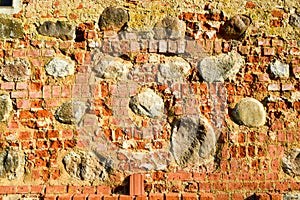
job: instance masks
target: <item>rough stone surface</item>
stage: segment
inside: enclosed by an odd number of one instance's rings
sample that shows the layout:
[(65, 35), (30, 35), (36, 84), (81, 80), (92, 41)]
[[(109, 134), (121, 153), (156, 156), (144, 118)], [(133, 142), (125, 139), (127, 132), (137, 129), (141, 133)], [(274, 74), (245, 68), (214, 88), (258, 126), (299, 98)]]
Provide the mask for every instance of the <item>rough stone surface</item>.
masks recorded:
[(60, 21), (54, 22), (50, 21), (46, 21), (40, 26), (37, 29), (40, 34), (46, 36), (59, 38), (65, 41), (66, 40), (73, 40), (75, 37), (75, 28), (71, 25), (65, 22)]
[(287, 64), (285, 64), (277, 60), (274, 61), (274, 62), (270, 64), (270, 70), (273, 75), (277, 78), (288, 78), (289, 76), (289, 65)]
[(4, 80), (13, 82), (14, 81), (24, 81), (29, 79), (31, 73), (30, 64), (27, 60), (23, 59), (16, 59), (12, 61), (6, 61), (4, 65), (1, 68), (1, 73), (4, 79)]
[(23, 32), (23, 28), (22, 24), (13, 20), (9, 19), (0, 18), (0, 38), (6, 39), (7, 38), (19, 38), (23, 37), (24, 33)]
[(199, 118), (195, 117), (183, 117), (178, 120), (174, 125), (172, 134), (171, 139), (171, 150), (175, 159), (178, 164), (182, 166), (186, 166), (189, 164), (195, 164), (199, 163), (199, 157), (204, 159), (208, 157), (213, 151), (215, 147), (216, 143), (216, 137), (213, 129), (208, 122), (204, 117)]
[(56, 111), (55, 116), (57, 120), (61, 122), (66, 124), (79, 123), (85, 113), (86, 107), (84, 102), (78, 101), (70, 101), (62, 104)]
[(0, 154), (0, 177), (5, 178), (12, 179), (17, 178), (22, 170), (19, 169), (20, 164), (21, 162), (21, 158), (18, 152), (14, 150), (6, 149), (7, 150), (3, 150)]
[(295, 27), (300, 28), (300, 15), (296, 14), (292, 14), (289, 19), (289, 24)]
[(87, 152), (79, 151), (77, 152), (71, 152), (67, 155), (64, 157), (63, 162), (66, 170), (69, 175), (74, 178), (78, 178), (82, 180), (87, 180), (91, 181), (96, 180), (105, 180), (107, 176), (107, 174), (105, 168), (100, 162), (98, 158), (91, 152)]
[(258, 127), (264, 125), (266, 121), (266, 113), (262, 104), (257, 100), (253, 98), (242, 98), (236, 105), (233, 113), (233, 117), (236, 122), (236, 123), (245, 125), (251, 127)]
[(152, 118), (161, 118), (164, 112), (164, 103), (162, 98), (153, 91), (150, 89), (145, 90), (147, 91), (142, 92), (137, 95), (132, 97), (130, 101), (129, 105), (133, 112), (137, 114), (142, 116), (146, 116)]
[(12, 102), (9, 96), (5, 94), (1, 94), (3, 95), (0, 95), (0, 121), (6, 121), (9, 117), (12, 110)]
[(242, 38), (247, 29), (251, 23), (251, 18), (245, 15), (236, 15), (227, 21), (225, 23), (220, 29), (220, 36), (224, 38), (225, 39), (234, 39), (238, 40)]
[(177, 18), (168, 16), (161, 21), (155, 24), (154, 31), (154, 38), (159, 40), (164, 39), (181, 39), (185, 37), (185, 33), (186, 27), (185, 23)]
[(175, 80), (177, 81), (180, 80), (184, 80), (185, 77), (188, 76), (191, 68), (190, 64), (182, 58), (178, 57), (168, 57), (167, 59), (166, 57), (165, 63), (160, 64), (159, 67), (159, 71), (157, 79), (159, 83), (165, 83), (163, 82)]
[(126, 26), (126, 24), (129, 20), (129, 15), (126, 10), (122, 9), (123, 8), (118, 8), (110, 6), (105, 9), (101, 15), (99, 20), (99, 24), (100, 30), (104, 31), (107, 30), (112, 30), (119, 31)]
[(125, 78), (129, 71), (129, 69), (134, 65), (130, 62), (117, 57), (113, 57), (108, 55), (103, 56), (96, 54), (93, 57), (94, 66), (93, 69), (96, 73), (96, 75), (102, 78), (109, 79), (114, 79)]
[(72, 75), (75, 73), (75, 66), (74, 62), (69, 59), (65, 58), (57, 57), (53, 59), (46, 65), (46, 67), (45, 68), (47, 73), (52, 76), (55, 77), (63, 77), (67, 76)]
[(298, 176), (300, 175), (300, 149), (296, 148), (298, 149), (293, 149), (289, 154), (284, 156), (282, 159), (282, 168), (285, 173), (293, 177)]
[(235, 76), (244, 63), (244, 61), (240, 54), (237, 54), (239, 53), (233, 51), (227, 54), (223, 54), (216, 56), (207, 57), (203, 59), (199, 62), (197, 67), (199, 71), (201, 76), (204, 80), (204, 81), (211, 82), (223, 82), (227, 79), (235, 79)]

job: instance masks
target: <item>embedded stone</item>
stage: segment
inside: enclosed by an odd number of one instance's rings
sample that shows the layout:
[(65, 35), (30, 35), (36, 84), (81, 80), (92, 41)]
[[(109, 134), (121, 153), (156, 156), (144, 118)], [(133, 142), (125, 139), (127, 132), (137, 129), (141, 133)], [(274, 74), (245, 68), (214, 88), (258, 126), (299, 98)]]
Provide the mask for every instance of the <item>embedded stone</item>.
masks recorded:
[(287, 64), (285, 64), (277, 60), (274, 61), (274, 62), (270, 64), (270, 70), (273, 75), (277, 78), (288, 78), (289, 76), (289, 65)]
[(63, 103), (56, 111), (55, 114), (56, 119), (62, 123), (69, 124), (75, 123), (79, 123), (85, 113), (86, 107), (85, 103), (80, 101), (71, 101)]
[(121, 8), (118, 8), (110, 6), (111, 7), (107, 7), (102, 13), (99, 20), (99, 27), (101, 31), (110, 30), (119, 31), (124, 28), (129, 20), (129, 15), (127, 11)]
[(293, 177), (298, 176), (300, 175), (300, 149), (298, 148), (294, 149), (289, 153), (290, 154), (284, 156), (282, 159), (282, 168), (285, 173)]
[(63, 77), (67, 76), (72, 75), (75, 73), (75, 65), (73, 61), (69, 59), (57, 57), (53, 59), (45, 66), (46, 73), (54, 77)]
[(65, 22), (61, 21), (54, 22), (50, 21), (46, 21), (40, 26), (39, 26), (37, 30), (38, 30), (39, 34), (46, 36), (59, 38), (65, 41), (68, 40), (73, 40), (75, 37), (75, 28), (71, 25)]
[(23, 28), (22, 24), (14, 20), (7, 19), (1, 18), (0, 19), (0, 38), (4, 39), (15, 38), (22, 38), (24, 34), (23, 32)]
[(166, 82), (164, 81), (177, 80), (175, 81), (182, 80), (183, 82), (184, 78), (188, 76), (191, 69), (191, 67), (189, 63), (185, 60), (183, 58), (177, 57), (166, 57), (165, 60), (165, 62), (159, 65), (159, 72), (157, 78), (158, 82), (161, 83)]
[(244, 98), (238, 102), (234, 108), (233, 117), (236, 123), (247, 126), (252, 127), (257, 127), (262, 126), (265, 124), (266, 120), (266, 113), (262, 104), (257, 100), (253, 98)]
[(137, 95), (132, 97), (129, 103), (129, 105), (131, 109), (134, 113), (142, 116), (146, 116), (152, 118), (159, 118), (163, 116), (164, 110), (164, 103), (162, 98), (153, 91), (150, 89), (145, 90), (147, 91), (142, 92)]
[(183, 39), (185, 36), (186, 26), (185, 22), (182, 21), (177, 18), (168, 16), (163, 19), (163, 20), (156, 23), (153, 29), (154, 31), (154, 38), (158, 40), (167, 39)]
[(106, 169), (105, 168), (95, 154), (91, 152), (87, 152), (79, 151), (77, 152), (71, 152), (64, 157), (63, 162), (65, 169), (70, 176), (74, 178), (77, 178), (83, 180), (87, 180), (91, 181), (96, 180), (100, 180), (102, 181), (106, 179), (107, 175)]
[(5, 63), (1, 68), (1, 73), (4, 79), (4, 80), (13, 82), (18, 81), (24, 81), (29, 79), (31, 73), (30, 64), (27, 60), (23, 59), (15, 59), (12, 61), (5, 61)]
[(120, 58), (107, 55), (101, 56), (99, 56), (95, 54), (93, 58), (94, 64), (95, 62), (93, 69), (96, 73), (97, 76), (102, 78), (109, 79), (114, 79), (125, 78), (129, 71), (129, 70), (133, 65), (131, 62), (127, 61), (124, 60)]
[(5, 94), (1, 94), (3, 95), (0, 95), (0, 121), (6, 121), (9, 117), (12, 110), (12, 102), (9, 96)]
[(4, 178), (13, 179), (19, 177), (22, 171), (20, 168), (21, 161), (21, 157), (18, 152), (12, 149), (4, 149), (0, 154), (0, 177)]
[(234, 39), (238, 40), (244, 37), (244, 35), (247, 29), (251, 23), (251, 18), (245, 15), (236, 15), (227, 21), (225, 23), (220, 29), (220, 36), (227, 40), (230, 39)]
[(213, 154), (216, 144), (216, 137), (212, 127), (207, 120), (203, 117), (200, 118), (187, 116), (179, 119), (174, 125), (172, 130), (171, 143), (171, 151), (178, 165), (185, 167), (190, 164), (196, 164), (200, 162), (200, 158), (204, 159)]
[(221, 54), (217, 56), (206, 57), (199, 62), (197, 67), (199, 72), (200, 72), (201, 77), (207, 82), (223, 82), (227, 79), (235, 80), (235, 76), (238, 72), (244, 63), (244, 61), (241, 55), (234, 51), (227, 54)]
[(300, 28), (300, 15), (296, 14), (292, 14), (289, 19), (289, 23), (290, 25), (295, 27)]

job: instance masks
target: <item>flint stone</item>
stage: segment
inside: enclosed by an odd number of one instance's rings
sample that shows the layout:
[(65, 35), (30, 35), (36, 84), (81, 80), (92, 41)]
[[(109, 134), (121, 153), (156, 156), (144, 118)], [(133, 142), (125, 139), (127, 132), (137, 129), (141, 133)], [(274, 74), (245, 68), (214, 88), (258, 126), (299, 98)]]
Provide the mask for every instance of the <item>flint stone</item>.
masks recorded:
[(45, 67), (47, 73), (52, 76), (55, 77), (59, 77), (59, 78), (67, 76), (72, 75), (75, 73), (75, 64), (72, 60), (65, 58), (55, 57), (57, 58), (52, 59)]
[(59, 38), (65, 41), (68, 40), (73, 40), (75, 37), (75, 28), (65, 22), (60, 21), (54, 22), (50, 21), (46, 21), (40, 26), (37, 29), (40, 34), (46, 36)]
[(290, 17), (289, 22), (290, 25), (295, 27), (300, 28), (300, 15), (296, 14), (292, 14)]
[(15, 81), (24, 81), (29, 79), (31, 73), (30, 64), (27, 60), (23, 59), (16, 59), (12, 61), (5, 61), (5, 63), (1, 68), (1, 73), (3, 76), (4, 80), (12, 82)]
[(202, 117), (201, 118), (195, 117), (188, 117), (190, 116), (181, 118), (177, 121), (173, 127), (172, 131), (171, 142), (171, 151), (178, 165), (184, 167), (190, 164), (199, 164), (199, 158), (205, 159), (206, 158), (213, 153), (216, 145), (216, 137), (212, 127), (209, 123), (206, 118)]
[(241, 55), (236, 52), (231, 52), (227, 54), (223, 54), (216, 56), (207, 57), (203, 59), (199, 62), (197, 67), (200, 74), (204, 81), (211, 83), (212, 82), (223, 82), (227, 79), (235, 80), (235, 75), (236, 75), (241, 67), (244, 63), (244, 61)]
[(164, 112), (164, 103), (162, 98), (153, 91), (150, 89), (145, 90), (147, 91), (142, 92), (137, 95), (132, 97), (129, 103), (129, 105), (131, 109), (134, 113), (142, 116), (146, 116), (152, 118), (159, 118), (163, 116)]
[(63, 162), (65, 168), (67, 172), (71, 177), (76, 178), (83, 180), (90, 180), (88, 181), (99, 180), (104, 181), (107, 177), (107, 173), (105, 168), (100, 162), (96, 155), (91, 152), (87, 152), (79, 151), (77, 152), (71, 152), (67, 155), (64, 157)]
[(238, 40), (243, 38), (245, 33), (247, 29), (251, 23), (251, 18), (245, 15), (236, 15), (227, 21), (225, 23), (220, 29), (220, 36), (227, 40), (229, 39), (233, 39)]
[(5, 178), (13, 179), (18, 177), (21, 170), (19, 169), (21, 156), (20, 158), (18, 151), (7, 149), (0, 153), (0, 177)]
[(238, 102), (234, 108), (233, 117), (236, 123), (247, 126), (252, 127), (257, 127), (262, 126), (265, 124), (266, 120), (266, 113), (262, 104), (257, 100), (253, 98), (244, 98)]
[(23, 32), (23, 28), (22, 24), (13, 20), (8, 19), (0, 18), (0, 38), (4, 39), (15, 38), (22, 38), (24, 34)]
[(167, 39), (183, 39), (185, 36), (186, 26), (185, 22), (182, 21), (177, 18), (168, 16), (161, 21), (155, 24), (154, 29), (153, 27), (154, 34), (154, 38), (158, 40)]
[(289, 65), (287, 64), (285, 64), (277, 60), (276, 61), (270, 64), (270, 70), (273, 75), (277, 78), (288, 78), (289, 76)]
[(300, 149), (296, 148), (298, 149), (294, 149), (289, 153), (291, 154), (285, 155), (282, 159), (282, 168), (285, 173), (293, 177), (298, 176), (300, 175)]
[(129, 20), (129, 15), (127, 11), (121, 8), (118, 8), (110, 6), (111, 7), (107, 7), (102, 13), (99, 20), (99, 26), (100, 30), (104, 31), (109, 30), (119, 31), (126, 26), (126, 25)]
[(123, 59), (117, 57), (113, 57), (108, 55), (100, 56), (100, 57), (96, 55), (93, 58), (95, 64), (94, 65), (93, 69), (96, 73), (97, 76), (102, 78), (109, 79), (114, 79), (125, 78), (129, 71), (129, 70), (133, 65), (131, 62), (123, 60)]
[(177, 57), (166, 57), (165, 61), (166, 62), (159, 65), (159, 71), (157, 79), (159, 83), (162, 83), (169, 80), (173, 80), (177, 81), (180, 80), (184, 80), (184, 78), (188, 76), (191, 69), (191, 67), (189, 63), (185, 60), (183, 58)]
[(64, 103), (56, 110), (55, 115), (56, 119), (62, 123), (68, 124), (79, 123), (85, 113), (86, 107), (85, 103), (80, 101), (70, 101)]
[(5, 94), (1, 94), (3, 95), (0, 95), (0, 121), (6, 121), (9, 117), (12, 110), (12, 102), (9, 96)]

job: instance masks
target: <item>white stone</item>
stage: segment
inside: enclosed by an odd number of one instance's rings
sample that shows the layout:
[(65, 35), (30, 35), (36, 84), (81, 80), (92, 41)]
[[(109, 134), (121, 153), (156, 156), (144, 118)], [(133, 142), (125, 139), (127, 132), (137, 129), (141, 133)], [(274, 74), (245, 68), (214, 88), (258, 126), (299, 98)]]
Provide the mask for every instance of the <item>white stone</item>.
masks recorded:
[(74, 61), (71, 60), (66, 58), (57, 57), (53, 59), (45, 66), (47, 67), (45, 67), (47, 74), (48, 74), (54, 77), (65, 77), (71, 75), (73, 75), (75, 72), (75, 65)]
[(1, 94), (3, 95), (0, 95), (0, 121), (6, 121), (9, 117), (13, 107), (12, 106), (12, 102), (9, 96), (5, 94)]
[(287, 64), (285, 64), (277, 60), (274, 61), (276, 62), (271, 63), (270, 66), (270, 70), (273, 75), (277, 78), (288, 78), (289, 76), (289, 65)]

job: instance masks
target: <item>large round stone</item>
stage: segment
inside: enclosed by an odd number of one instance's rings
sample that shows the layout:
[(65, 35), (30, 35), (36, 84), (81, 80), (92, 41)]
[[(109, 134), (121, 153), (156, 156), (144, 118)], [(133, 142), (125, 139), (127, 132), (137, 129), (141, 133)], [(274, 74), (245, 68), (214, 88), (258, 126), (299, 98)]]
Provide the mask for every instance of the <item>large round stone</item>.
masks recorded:
[(52, 76), (55, 77), (63, 77), (67, 76), (72, 75), (75, 73), (75, 63), (69, 59), (65, 58), (55, 57), (57, 58), (52, 59), (46, 66), (45, 68), (47, 73)]
[(111, 30), (120, 31), (126, 24), (129, 20), (129, 15), (127, 11), (121, 8), (114, 7), (110, 6), (105, 9), (101, 15), (99, 21), (99, 26), (100, 30), (104, 31), (107, 30)]
[(10, 113), (12, 110), (12, 102), (8, 95), (4, 94), (3, 94), (1, 95), (0, 96), (0, 121), (5, 121), (9, 118), (10, 114)]
[(16, 59), (12, 61), (5, 61), (5, 63), (1, 68), (1, 73), (6, 81), (12, 81), (10, 82), (17, 81), (24, 81), (29, 79), (31, 71), (29, 62), (27, 60), (23, 59)]
[(86, 107), (84, 103), (85, 102), (77, 101), (70, 101), (62, 104), (56, 111), (55, 116), (57, 120), (63, 123), (68, 124), (76, 123), (80, 122), (82, 118), (85, 113)]
[(266, 113), (262, 104), (257, 100), (253, 98), (244, 98), (237, 103), (234, 110), (233, 115), (234, 119), (238, 124), (242, 124), (251, 127), (258, 127), (264, 125), (266, 121)]
[(296, 176), (300, 176), (300, 149), (298, 148), (294, 149), (289, 153), (290, 154), (284, 156), (282, 159), (282, 168), (285, 173), (293, 177)]
[(153, 28), (154, 32), (154, 38), (158, 40), (166, 39), (170, 38), (171, 39), (182, 39), (185, 37), (186, 25), (184, 22), (179, 20), (178, 18), (168, 16), (154, 25), (156, 26)]

